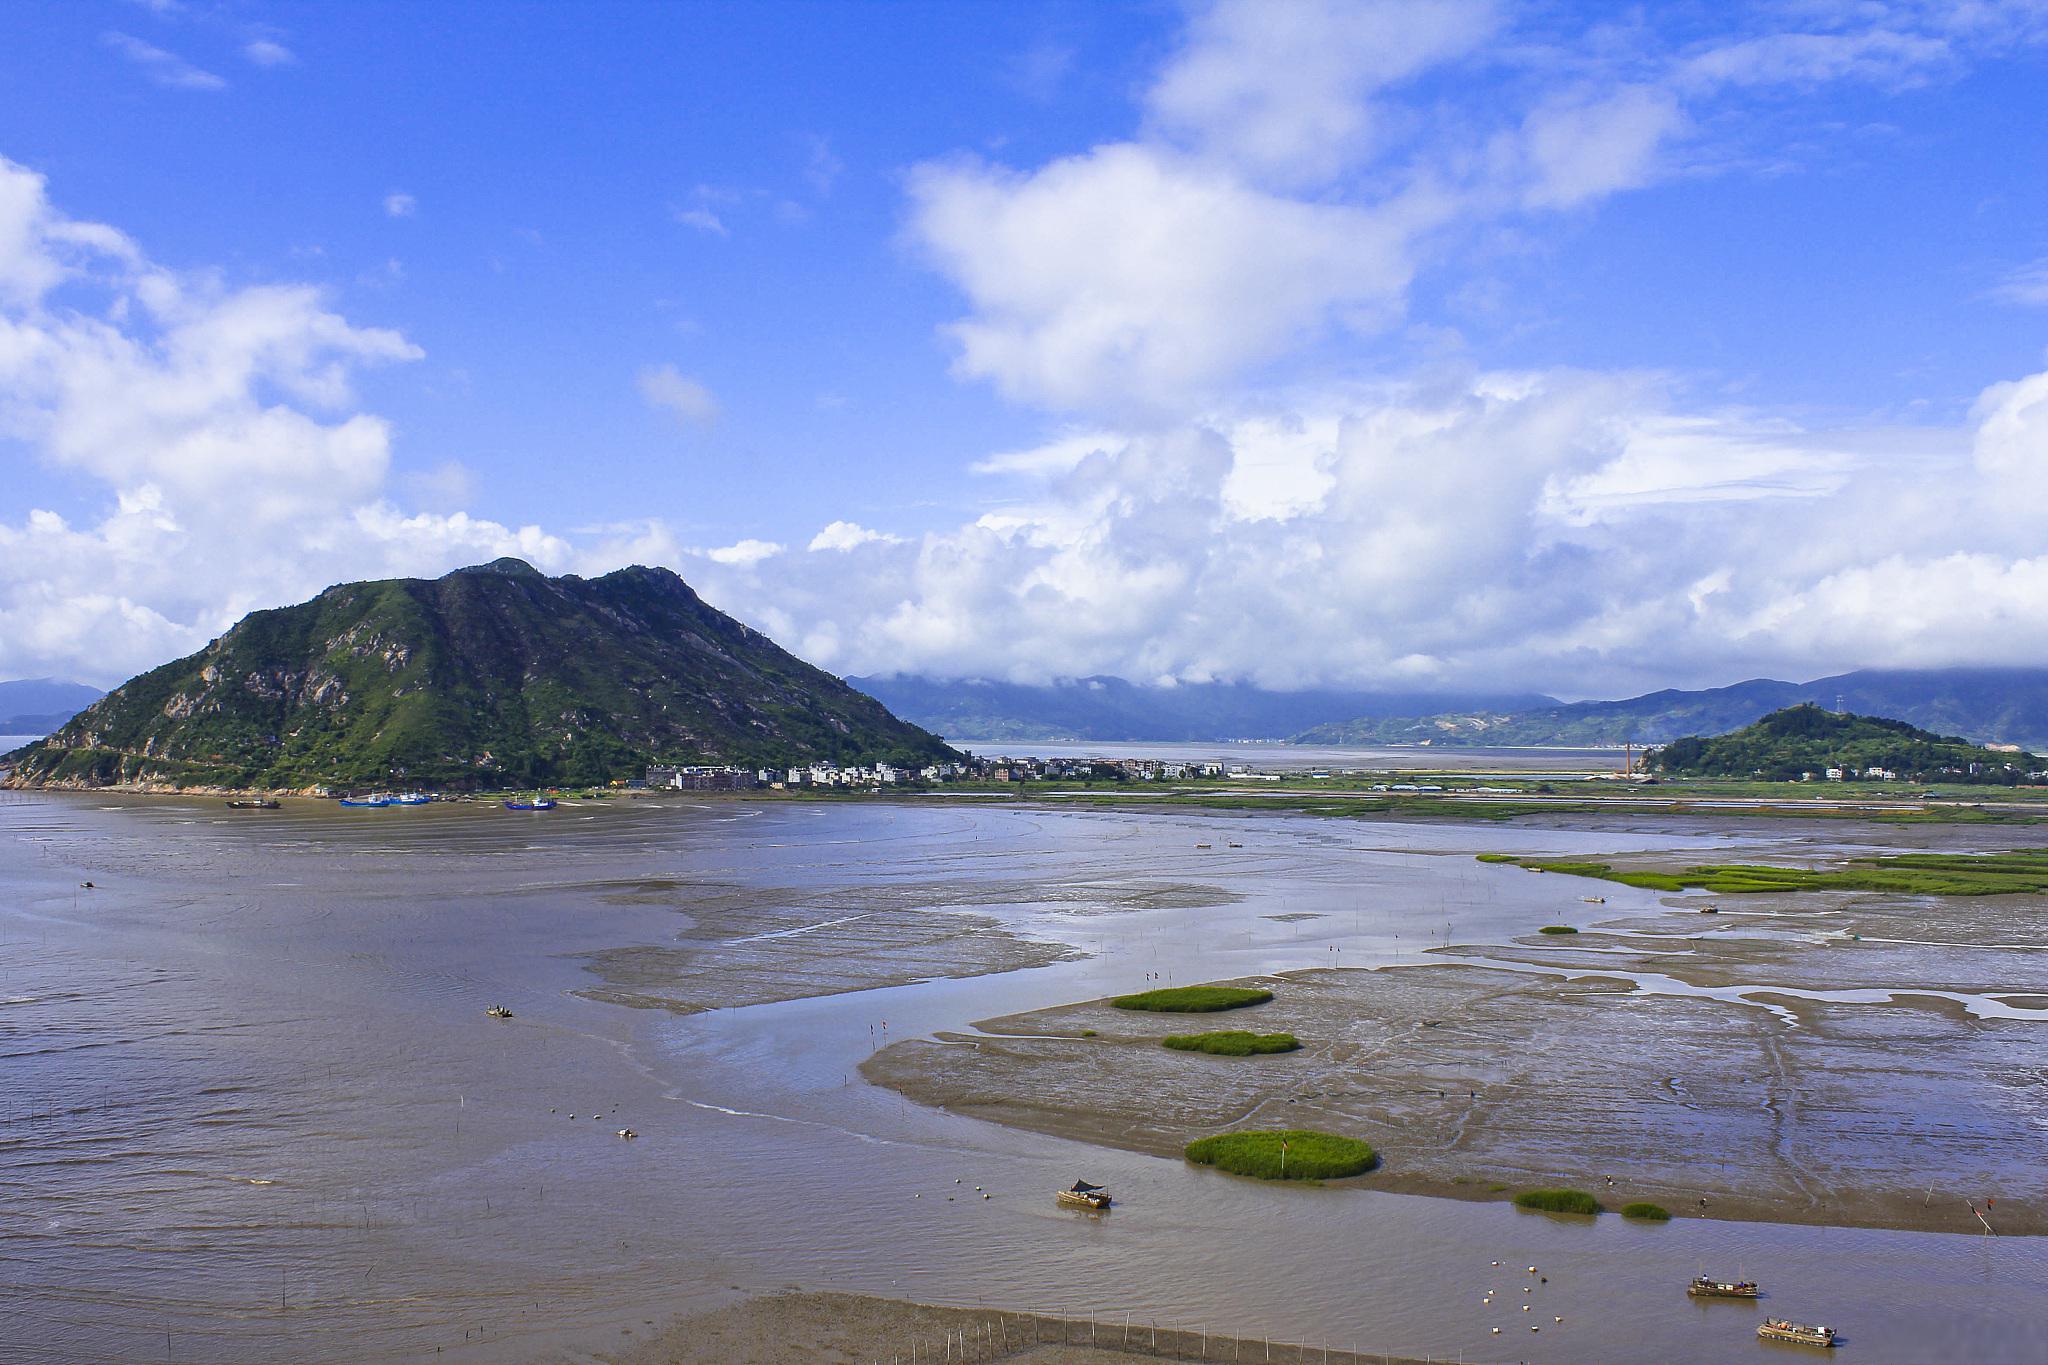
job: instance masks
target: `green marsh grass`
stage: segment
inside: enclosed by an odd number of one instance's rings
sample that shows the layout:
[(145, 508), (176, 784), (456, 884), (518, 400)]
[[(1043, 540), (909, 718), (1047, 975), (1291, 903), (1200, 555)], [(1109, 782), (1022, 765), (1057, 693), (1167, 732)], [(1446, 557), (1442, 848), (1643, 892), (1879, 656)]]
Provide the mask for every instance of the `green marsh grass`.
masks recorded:
[(1602, 1212), (1602, 1206), (1594, 1196), (1583, 1191), (1559, 1188), (1530, 1190), (1516, 1195), (1513, 1202), (1517, 1207), (1530, 1210), (1592, 1216)]
[(1373, 1147), (1360, 1140), (1309, 1130), (1249, 1130), (1203, 1138), (1187, 1145), (1184, 1156), (1191, 1162), (1261, 1179), (1313, 1180), (1342, 1178), (1368, 1172), (1379, 1163)]
[(1671, 1213), (1660, 1205), (1648, 1202), (1634, 1202), (1624, 1205), (1619, 1211), (1622, 1217), (1633, 1220), (1663, 1222), (1672, 1219)]
[(1164, 1047), (1175, 1050), (1200, 1052), (1213, 1055), (1239, 1057), (1290, 1052), (1299, 1049), (1300, 1043), (1292, 1033), (1257, 1034), (1247, 1031), (1212, 1031), (1197, 1034), (1168, 1036), (1161, 1040)]
[(1111, 1004), (1118, 1009), (1173, 1013), (1208, 1013), (1261, 1004), (1271, 1000), (1274, 994), (1267, 989), (1212, 986), (1191, 986), (1159, 989), (1113, 998)]

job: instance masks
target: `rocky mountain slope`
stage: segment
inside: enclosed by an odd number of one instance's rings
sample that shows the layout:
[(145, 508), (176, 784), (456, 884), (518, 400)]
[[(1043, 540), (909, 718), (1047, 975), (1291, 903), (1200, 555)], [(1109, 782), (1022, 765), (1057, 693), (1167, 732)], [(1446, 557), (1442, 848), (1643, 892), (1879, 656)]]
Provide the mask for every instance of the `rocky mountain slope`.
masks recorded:
[(201, 651), (130, 680), (15, 757), (17, 784), (211, 786), (276, 789), (396, 785), (455, 788), (589, 783), (638, 776), (648, 762), (780, 765), (817, 760), (927, 762), (952, 754), (942, 741), (702, 601), (668, 570), (633, 567), (595, 578), (550, 577), (509, 558), (432, 580), (404, 579), (342, 584), (301, 605), (253, 613)]

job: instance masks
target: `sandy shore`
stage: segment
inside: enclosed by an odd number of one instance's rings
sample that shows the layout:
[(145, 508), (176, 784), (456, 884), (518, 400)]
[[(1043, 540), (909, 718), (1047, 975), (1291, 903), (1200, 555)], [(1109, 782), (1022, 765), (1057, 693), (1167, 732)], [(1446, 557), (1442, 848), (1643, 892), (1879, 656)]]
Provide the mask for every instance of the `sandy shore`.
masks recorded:
[[(2048, 1175), (2039, 1164), (2040, 1022), (1975, 1017), (1958, 1002), (1921, 995), (1886, 1003), (1810, 1002), (1783, 990), (1862, 988), (1975, 992), (2019, 1010), (2048, 991), (2043, 909), (2031, 901), (1859, 902), (1853, 912), (1818, 898), (1776, 898), (1753, 914), (1727, 909), (1709, 921), (1661, 915), (1559, 940), (1530, 936), (1499, 951), (1452, 953), (1459, 961), (1375, 971), (1314, 971), (1258, 982), (1278, 989), (1273, 1004), (1199, 1019), (1122, 1012), (1099, 1000), (981, 1022), (976, 1033), (893, 1044), (866, 1063), (865, 1076), (927, 1104), (1029, 1130), (1170, 1156), (1196, 1136), (1235, 1127), (1309, 1127), (1362, 1136), (1382, 1151), (1382, 1169), (1358, 1181), (1374, 1188), (1457, 1198), (1507, 1198), (1520, 1189), (1561, 1184), (1593, 1191), (1610, 1209), (1642, 1199), (1682, 1216), (1962, 1232), (1983, 1230), (1970, 1205), (1996, 1199), (1991, 1221), (2000, 1233), (2048, 1233)], [(1166, 1051), (1158, 1038), (1203, 1027), (1295, 1032), (1305, 1045), (1295, 1054), (1239, 1059)], [(1626, 972), (1708, 987), (1770, 986), (1747, 1001), (1637, 993)], [(1502, 969), (1480, 958), (1552, 968), (1557, 975)]]
[(1407, 1358), (1323, 1348), (1319, 1345), (1223, 1337), (1164, 1325), (1080, 1321), (978, 1309), (941, 1308), (875, 1297), (830, 1293), (787, 1293), (756, 1298), (678, 1319), (636, 1345), (597, 1357), (611, 1365), (847, 1365), (859, 1362), (1013, 1361), (1025, 1365), (1117, 1365), (1138, 1357), (1222, 1361), (1328, 1362), (1332, 1365), (1416, 1365)]

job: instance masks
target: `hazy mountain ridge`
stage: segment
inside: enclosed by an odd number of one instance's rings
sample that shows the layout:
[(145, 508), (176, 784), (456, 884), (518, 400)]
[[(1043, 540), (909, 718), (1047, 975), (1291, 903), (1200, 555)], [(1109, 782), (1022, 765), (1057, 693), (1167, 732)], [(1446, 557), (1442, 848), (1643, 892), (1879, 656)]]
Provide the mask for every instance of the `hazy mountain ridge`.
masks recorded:
[(2031, 748), (2048, 747), (2048, 669), (1960, 668), (1927, 670), (1861, 670), (1799, 683), (1760, 678), (1719, 688), (1692, 690), (1668, 689), (1618, 701), (1589, 701), (1523, 710), (1447, 712), (1402, 717), (1370, 716), (1314, 727), (1291, 737), (1295, 743), (1335, 745), (1431, 744), (1442, 745), (1657, 745), (1687, 736), (1721, 734), (1755, 722), (1771, 712), (1801, 703), (1897, 719), (1934, 733), (1959, 735), (1979, 743), (2012, 743)]
[(299, 605), (251, 614), (203, 650), (134, 678), (79, 713), (52, 736), (19, 752), (16, 782), (88, 786), (130, 784), (280, 788), (397, 784), (448, 787), (594, 782), (635, 776), (655, 760), (776, 766), (815, 760), (932, 761), (952, 753), (937, 737), (897, 719), (873, 699), (782, 650), (767, 637), (703, 603), (684, 581), (667, 570), (633, 567), (595, 578), (548, 578), (519, 560), (502, 560), (432, 580), (400, 579), (338, 585)]
[(847, 681), (920, 726), (948, 736), (989, 740), (1126, 741), (1282, 740), (1318, 724), (1361, 716), (1412, 713), (1417, 707), (1535, 707), (1556, 702), (1540, 694), (1375, 693), (1337, 690), (1269, 691), (1235, 683), (1182, 684), (1171, 687), (1143, 686), (1120, 678), (1099, 676), (1034, 685), (971, 679), (949, 680), (906, 675), (850, 677)]
[(60, 727), (74, 715), (104, 695), (99, 689), (82, 684), (46, 678), (0, 681), (0, 734), (27, 735), (46, 734)]

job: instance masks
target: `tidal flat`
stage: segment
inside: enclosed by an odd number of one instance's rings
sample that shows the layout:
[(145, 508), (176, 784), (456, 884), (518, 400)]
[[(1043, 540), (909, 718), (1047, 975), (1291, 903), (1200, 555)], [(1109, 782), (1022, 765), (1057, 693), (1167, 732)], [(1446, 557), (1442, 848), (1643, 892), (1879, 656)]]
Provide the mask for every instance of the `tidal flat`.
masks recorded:
[[(1474, 854), (1696, 861), (1838, 856), (1835, 831), (1636, 826), (1598, 831), (1333, 820), (1282, 813), (1124, 812), (905, 802), (571, 801), (541, 817), (476, 806), (350, 812), (306, 801), (246, 814), (200, 799), (8, 794), (0, 804), (0, 1210), (10, 1230), (0, 1283), (11, 1360), (585, 1360), (639, 1350), (675, 1319), (786, 1289), (1097, 1319), (1402, 1355), (1564, 1361), (1625, 1356), (1653, 1332), (1663, 1359), (1707, 1362), (1750, 1347), (1750, 1315), (1700, 1310), (1681, 1290), (1702, 1266), (1765, 1278), (1772, 1309), (1836, 1321), (1865, 1360), (2039, 1359), (2048, 1268), (2034, 1238), (1690, 1217), (1657, 1227), (1519, 1213), (1504, 1203), (1390, 1193), (1421, 1151), (1390, 1133), (1382, 1172), (1323, 1188), (1272, 1186), (1198, 1168), (1112, 1133), (1063, 1138), (1012, 1110), (980, 1117), (919, 1103), (861, 1074), (924, 1053), (965, 1060), (994, 1038), (973, 1026), (1148, 989), (1242, 980), (1278, 984), (1274, 1003), (1220, 1017), (1268, 1033), (1300, 1003), (1302, 1053), (1234, 1058), (1143, 1048), (1151, 1061), (1207, 1068), (1318, 1066), (1317, 1047), (1371, 1046), (1375, 1028), (1427, 1034), (1440, 1087), (1486, 1066), (1492, 1038), (1515, 1044), (1515, 991), (1585, 996), (1542, 1018), (1670, 1020), (1671, 1075), (1708, 1047), (1720, 1010), (1736, 1011), (1736, 1055), (1840, 1012), (1845, 1030), (1940, 1023), (1925, 1043), (1993, 1061), (1965, 1029), (2037, 1029), (2031, 904), (1900, 905), (1894, 934), (1863, 898), (1761, 907), (1704, 918), (1627, 887), (1585, 905), (1585, 882), (1476, 863)], [(1984, 1081), (1933, 1076), (1915, 1111), (1974, 1125), (2040, 1119), (2038, 1088), (1979, 1113)], [(1540, 1337), (1481, 1303), (1500, 1264), (1543, 1265), (1551, 1317)], [(1746, 946), (1675, 995), (1645, 971), (1697, 931)], [(1969, 1000), (1805, 1001), (1848, 980), (1945, 988)], [(1627, 1029), (1605, 1023), (1580, 1041), (1584, 1112), (1617, 1099), (1598, 1053)], [(1081, 1177), (1111, 1186), (1119, 1204), (1100, 1218), (1057, 1209), (1051, 1193)], [(1577, 1138), (1561, 1123), (1525, 1167), (1550, 1185)], [(1162, 1142), (1209, 1103), (1162, 1087)], [(1852, 978), (1808, 964), (1831, 961), (1838, 925), (1861, 931)], [(1364, 1121), (1371, 1105), (1333, 1084), (1325, 1123)], [(1187, 1018), (1113, 1012), (1115, 1029), (1187, 1032)], [(1375, 1008), (1345, 1001), (1366, 982), (1413, 983)], [(2008, 1232), (2029, 1199), (2005, 1187), (1991, 1216)], [(1436, 1095), (1387, 1111), (1425, 1131)], [(1857, 1090), (1854, 1076), (1799, 1073), (1801, 1085)], [(1563, 945), (1534, 931), (1563, 920), (1583, 931)], [(1892, 1153), (1902, 1168), (1929, 1165), (1909, 1140)], [(1777, 1074), (1728, 1065), (1730, 1086)], [(1058, 1086), (1018, 1093), (1059, 1109)], [(1667, 1183), (1694, 1181), (1704, 1146)]]

